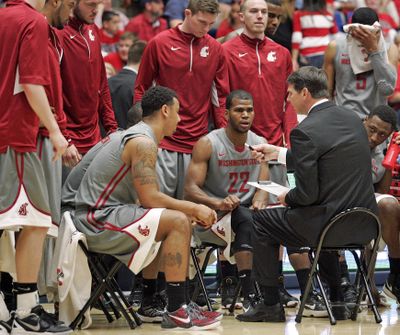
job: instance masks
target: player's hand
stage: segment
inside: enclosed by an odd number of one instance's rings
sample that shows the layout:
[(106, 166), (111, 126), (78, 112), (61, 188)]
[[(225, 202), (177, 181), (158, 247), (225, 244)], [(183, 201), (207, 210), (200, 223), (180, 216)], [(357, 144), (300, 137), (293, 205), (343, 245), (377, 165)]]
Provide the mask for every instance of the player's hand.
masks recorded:
[(289, 192), (286, 192), (288, 191), (284, 192), (277, 197), (278, 202), (282, 204), (283, 206), (287, 206), (287, 203), (285, 201), (286, 194)]
[(215, 211), (205, 205), (199, 204), (195, 206), (195, 207), (193, 215), (193, 219), (199, 224), (205, 228), (207, 229), (211, 227), (217, 220), (217, 215)]
[(62, 157), (64, 165), (71, 168), (75, 166), (81, 161), (82, 157), (77, 148), (73, 145), (74, 144), (70, 145), (64, 153)]
[(378, 47), (380, 36), (381, 29), (377, 29), (376, 31), (371, 30), (361, 27), (353, 27), (351, 31), (351, 35), (361, 43), (368, 53), (378, 51)]
[(52, 158), (53, 162), (62, 157), (68, 146), (68, 142), (67, 141), (58, 129), (56, 131), (49, 133), (49, 138), (53, 146), (54, 154)]
[(240, 200), (237, 196), (233, 195), (230, 195), (225, 198), (220, 200), (217, 206), (217, 209), (223, 211), (231, 211), (233, 210), (240, 205)]
[(279, 152), (279, 147), (269, 144), (258, 144), (251, 147), (255, 150), (251, 150), (252, 157), (258, 160), (259, 161), (266, 161), (275, 160), (278, 158)]

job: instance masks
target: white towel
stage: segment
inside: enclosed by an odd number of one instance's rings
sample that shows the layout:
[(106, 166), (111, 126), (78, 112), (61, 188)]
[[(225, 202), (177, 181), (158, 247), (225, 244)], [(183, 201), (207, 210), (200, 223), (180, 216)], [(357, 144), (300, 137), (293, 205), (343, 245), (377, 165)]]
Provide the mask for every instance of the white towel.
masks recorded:
[[(351, 36), (351, 34), (348, 34), (347, 39), (347, 47), (350, 60), (350, 64), (355, 75), (369, 71), (373, 69), (370, 59), (366, 53), (364, 48), (360, 42)], [(368, 29), (372, 31), (376, 31), (380, 28), (380, 37), (378, 45), (378, 51), (384, 51), (384, 57), (387, 64), (388, 62), (388, 57), (385, 42), (379, 22), (375, 22), (372, 26), (370, 25), (365, 25), (357, 23), (345, 25), (343, 28), (344, 32), (348, 33), (352, 27), (362, 27)]]

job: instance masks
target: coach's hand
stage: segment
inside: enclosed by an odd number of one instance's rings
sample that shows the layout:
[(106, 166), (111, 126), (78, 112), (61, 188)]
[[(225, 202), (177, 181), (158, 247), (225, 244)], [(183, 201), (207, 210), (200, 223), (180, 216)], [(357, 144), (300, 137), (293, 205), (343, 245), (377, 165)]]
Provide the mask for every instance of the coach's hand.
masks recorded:
[(59, 129), (49, 133), (49, 138), (53, 146), (54, 154), (52, 160), (53, 162), (60, 158), (61, 158), (68, 146), (68, 142), (67, 141), (62, 134)]
[(215, 211), (205, 205), (199, 204), (195, 206), (193, 216), (195, 221), (202, 226), (207, 229), (211, 227), (217, 220), (217, 215)]

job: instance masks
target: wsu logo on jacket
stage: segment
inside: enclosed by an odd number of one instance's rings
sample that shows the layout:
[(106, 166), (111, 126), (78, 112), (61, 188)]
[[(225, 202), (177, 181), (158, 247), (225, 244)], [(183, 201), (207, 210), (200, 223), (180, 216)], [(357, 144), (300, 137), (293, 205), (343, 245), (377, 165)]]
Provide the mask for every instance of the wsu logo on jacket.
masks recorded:
[(209, 48), (210, 47), (206, 46), (202, 48), (200, 52), (200, 56), (205, 58), (209, 56)]

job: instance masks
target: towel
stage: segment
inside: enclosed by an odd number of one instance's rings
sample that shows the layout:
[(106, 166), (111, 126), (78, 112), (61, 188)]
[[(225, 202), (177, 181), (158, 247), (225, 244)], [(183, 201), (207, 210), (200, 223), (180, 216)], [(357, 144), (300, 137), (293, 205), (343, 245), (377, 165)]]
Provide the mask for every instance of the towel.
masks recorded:
[[(360, 42), (351, 36), (351, 34), (348, 34), (347, 39), (347, 47), (350, 60), (350, 64), (355, 75), (369, 71), (373, 70), (371, 61), (368, 56), (364, 48)], [(347, 34), (352, 27), (362, 27), (369, 30), (374, 31), (380, 30), (380, 37), (378, 45), (378, 51), (384, 51), (384, 58), (387, 64), (388, 62), (388, 57), (385, 42), (379, 22), (375, 22), (372, 26), (370, 25), (365, 25), (356, 23), (352, 24), (344, 25), (343, 29)]]

